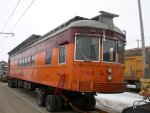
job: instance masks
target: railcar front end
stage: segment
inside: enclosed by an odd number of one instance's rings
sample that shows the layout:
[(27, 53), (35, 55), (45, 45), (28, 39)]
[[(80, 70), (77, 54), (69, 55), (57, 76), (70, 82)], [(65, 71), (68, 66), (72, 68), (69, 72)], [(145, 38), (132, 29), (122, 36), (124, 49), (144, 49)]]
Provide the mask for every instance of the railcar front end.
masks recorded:
[[(124, 62), (124, 50), (125, 40), (121, 40), (118, 36), (120, 36), (121, 35), (111, 36), (105, 35), (103, 30), (102, 34), (76, 34), (75, 36), (75, 40), (74, 65), (73, 70), (74, 74), (73, 75), (72, 88), (79, 91), (84, 92), (93, 92), (110, 93), (123, 92), (125, 91), (124, 74), (124, 68), (125, 68), (123, 64)], [(112, 34), (116, 34), (112, 31), (111, 30)], [(123, 36), (122, 39), (124, 39)]]

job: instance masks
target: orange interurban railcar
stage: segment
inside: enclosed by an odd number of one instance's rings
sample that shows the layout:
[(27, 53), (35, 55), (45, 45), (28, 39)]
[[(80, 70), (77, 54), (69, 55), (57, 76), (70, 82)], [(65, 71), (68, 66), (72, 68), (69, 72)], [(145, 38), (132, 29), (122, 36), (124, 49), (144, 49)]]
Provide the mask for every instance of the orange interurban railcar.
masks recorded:
[(9, 66), (8, 71), (9, 81), (8, 83), (9, 87), (22, 87), (29, 90), (33, 90), (38, 89), (37, 102), (40, 107), (46, 105), (47, 110), (51, 112), (54, 111), (61, 111), (65, 105), (66, 107), (70, 102), (70, 105), (85, 109), (90, 110), (94, 108), (96, 103), (95, 98), (96, 92), (105, 93), (113, 93), (124, 92), (125, 88), (124, 77), (124, 59), (125, 37), (126, 39), (125, 33), (115, 26), (113, 22), (113, 18), (119, 16), (114, 14), (102, 11), (100, 15), (99, 15), (90, 19), (82, 17), (77, 16), (73, 18), (51, 31), (47, 33), (43, 36), (33, 35), (28, 38), (8, 53), (9, 55)]

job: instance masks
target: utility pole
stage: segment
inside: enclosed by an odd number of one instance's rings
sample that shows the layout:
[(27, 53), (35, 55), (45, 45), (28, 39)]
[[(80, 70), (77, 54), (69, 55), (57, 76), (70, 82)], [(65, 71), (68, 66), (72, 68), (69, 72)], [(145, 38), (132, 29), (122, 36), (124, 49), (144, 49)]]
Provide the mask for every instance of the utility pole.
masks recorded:
[(146, 60), (145, 53), (145, 46), (144, 33), (143, 23), (142, 16), (141, 5), (140, 0), (138, 0), (138, 4), (139, 16), (140, 23), (141, 35), (142, 51), (143, 61), (143, 78), (145, 78), (145, 58)]

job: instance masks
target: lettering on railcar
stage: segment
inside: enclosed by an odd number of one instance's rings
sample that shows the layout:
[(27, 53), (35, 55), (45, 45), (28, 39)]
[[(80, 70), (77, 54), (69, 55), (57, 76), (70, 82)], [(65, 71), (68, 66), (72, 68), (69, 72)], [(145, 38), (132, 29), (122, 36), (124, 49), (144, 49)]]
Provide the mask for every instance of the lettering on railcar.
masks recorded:
[(94, 76), (95, 74), (95, 72), (93, 71), (88, 71), (90, 70), (86, 71), (81, 71), (81, 76)]

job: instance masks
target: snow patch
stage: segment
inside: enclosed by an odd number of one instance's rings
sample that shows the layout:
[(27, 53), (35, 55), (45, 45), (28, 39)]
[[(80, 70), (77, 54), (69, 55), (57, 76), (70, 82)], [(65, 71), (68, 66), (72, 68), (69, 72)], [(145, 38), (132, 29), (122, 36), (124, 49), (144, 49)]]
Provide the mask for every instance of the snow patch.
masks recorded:
[(111, 113), (121, 113), (123, 109), (129, 107), (133, 106), (133, 103), (138, 100), (141, 101), (139, 100), (143, 100), (143, 96), (141, 96), (138, 94), (126, 92), (125, 93), (109, 94), (105, 94), (97, 93), (96, 100), (96, 108), (101, 109), (107, 111)]

